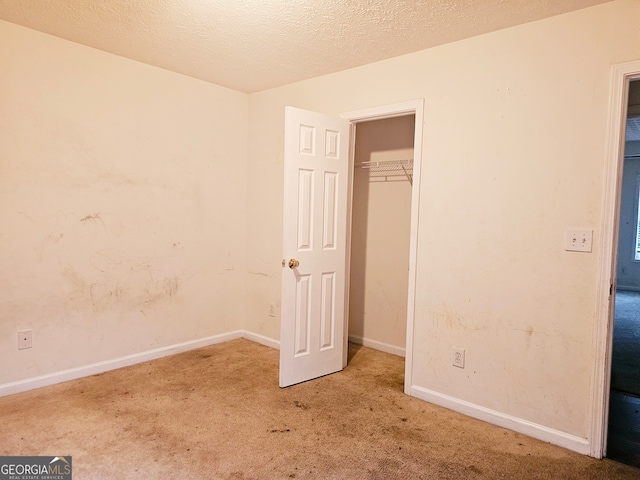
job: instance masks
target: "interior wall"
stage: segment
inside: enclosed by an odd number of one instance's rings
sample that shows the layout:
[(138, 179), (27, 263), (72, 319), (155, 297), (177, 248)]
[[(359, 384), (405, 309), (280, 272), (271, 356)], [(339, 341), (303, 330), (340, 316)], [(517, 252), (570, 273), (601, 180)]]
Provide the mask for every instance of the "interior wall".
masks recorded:
[(617, 286), (618, 290), (629, 290), (640, 291), (640, 261), (635, 259), (635, 244), (637, 232), (638, 212), (638, 199), (640, 183), (640, 157), (631, 156), (640, 152), (640, 142), (630, 142), (626, 143), (625, 154), (630, 157), (625, 157), (623, 167), (623, 176), (621, 190), (619, 229), (618, 239)]
[[(0, 236), (0, 324), (0, 385), (222, 333), (241, 328), (244, 310), (246, 174), (248, 96), (239, 93), (0, 21), (0, 217), (3, 221)], [(33, 348), (17, 351), (17, 331), (33, 330)]]
[(401, 354), (405, 349), (408, 287), (409, 239), (411, 204), (411, 184), (406, 176), (380, 177), (371, 174), (371, 170), (356, 167), (363, 162), (379, 162), (412, 159), (415, 123), (414, 115), (356, 123), (352, 217), (349, 310), (349, 337), (355, 342)]
[[(286, 105), (335, 114), (421, 98), (425, 98), (424, 137), (417, 248), (416, 304), (412, 366), (412, 391), (490, 412), (550, 432), (588, 443), (591, 429), (591, 383), (595, 366), (594, 329), (597, 318), (596, 294), (601, 243), (602, 191), (611, 65), (640, 58), (639, 2), (629, 0), (617, 1), (251, 95), (250, 100), (248, 239), (248, 269), (262, 274), (248, 282), (250, 330), (278, 339), (278, 318), (266, 318), (268, 303), (279, 303), (282, 242), (282, 190), (283, 112)], [(592, 254), (564, 251), (567, 228), (595, 228)], [(451, 367), (451, 346), (466, 348), (465, 369)]]

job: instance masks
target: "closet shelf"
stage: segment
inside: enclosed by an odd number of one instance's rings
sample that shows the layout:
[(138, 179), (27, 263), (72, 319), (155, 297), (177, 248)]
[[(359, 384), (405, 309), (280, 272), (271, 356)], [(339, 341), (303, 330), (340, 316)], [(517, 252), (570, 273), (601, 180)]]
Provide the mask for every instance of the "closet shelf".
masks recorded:
[(413, 168), (413, 159), (409, 159), (407, 160), (395, 160), (371, 162), (364, 162), (354, 165), (359, 168), (368, 169), (370, 177), (382, 177), (386, 179), (390, 177), (406, 177), (412, 186)]

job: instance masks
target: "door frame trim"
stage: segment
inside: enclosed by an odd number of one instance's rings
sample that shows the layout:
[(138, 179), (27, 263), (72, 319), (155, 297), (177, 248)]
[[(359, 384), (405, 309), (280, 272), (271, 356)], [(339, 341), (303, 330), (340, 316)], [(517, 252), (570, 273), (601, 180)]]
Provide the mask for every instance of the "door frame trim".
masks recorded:
[[(423, 137), (424, 99), (415, 100), (343, 113), (340, 117), (351, 121), (350, 150), (350, 169), (353, 169), (355, 146), (355, 123), (364, 122), (415, 114), (413, 180), (411, 203), (408, 288), (405, 357), (405, 369), (404, 392), (409, 395), (411, 391), (413, 366), (413, 345), (415, 314), (418, 241), (421, 171), (423, 155)], [(343, 364), (346, 365), (348, 348), (348, 322), (350, 265), (352, 204), (353, 188), (352, 174), (349, 186), (349, 198), (347, 219), (348, 223), (347, 236), (347, 276), (345, 285), (346, 293), (345, 300), (346, 316), (344, 340), (344, 355)]]
[(605, 149), (605, 166), (603, 174), (603, 188), (601, 224), (602, 245), (599, 263), (596, 316), (594, 339), (595, 360), (591, 393), (591, 442), (590, 455), (596, 458), (602, 458), (606, 453), (613, 331), (613, 312), (616, 277), (619, 212), (623, 160), (624, 156), (626, 123), (629, 83), (640, 78), (640, 60), (612, 66), (611, 70), (607, 135)]

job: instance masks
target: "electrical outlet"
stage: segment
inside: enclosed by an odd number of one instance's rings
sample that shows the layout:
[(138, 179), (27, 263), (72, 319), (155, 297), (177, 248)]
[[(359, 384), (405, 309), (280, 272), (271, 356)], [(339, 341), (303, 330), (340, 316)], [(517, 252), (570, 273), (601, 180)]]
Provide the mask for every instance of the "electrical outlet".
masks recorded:
[(276, 315), (276, 308), (275, 304), (269, 304), (268, 313), (269, 316), (271, 317), (275, 317)]
[(460, 348), (454, 347), (453, 346), (452, 353), (452, 365), (456, 367), (463, 368), (464, 368), (465, 364), (465, 350)]
[(32, 330), (26, 330), (18, 332), (18, 350), (27, 349), (32, 348)]

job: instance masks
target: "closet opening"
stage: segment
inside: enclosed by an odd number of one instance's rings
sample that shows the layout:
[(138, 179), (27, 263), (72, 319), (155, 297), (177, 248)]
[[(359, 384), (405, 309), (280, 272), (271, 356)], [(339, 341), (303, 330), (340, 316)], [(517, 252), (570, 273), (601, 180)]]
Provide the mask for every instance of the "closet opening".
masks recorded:
[(406, 352), (408, 293), (410, 256), (410, 240), (415, 129), (415, 114), (357, 122), (355, 126), (353, 190), (351, 217), (351, 239), (348, 334), (349, 342), (404, 357)]

